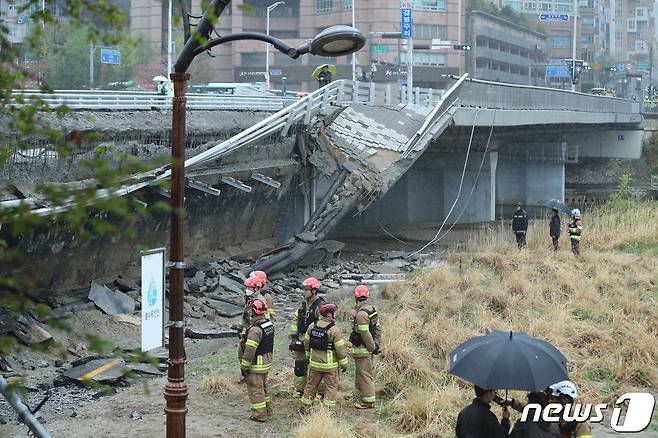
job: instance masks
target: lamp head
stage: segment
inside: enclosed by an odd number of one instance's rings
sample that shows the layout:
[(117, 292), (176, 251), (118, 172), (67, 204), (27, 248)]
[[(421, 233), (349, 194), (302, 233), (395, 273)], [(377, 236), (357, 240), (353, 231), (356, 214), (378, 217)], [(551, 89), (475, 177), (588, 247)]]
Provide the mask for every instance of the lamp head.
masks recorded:
[(322, 31), (308, 43), (308, 51), (315, 55), (327, 57), (334, 57), (348, 55), (357, 51), (364, 47), (366, 40), (363, 34), (358, 30), (350, 26), (340, 25), (334, 25)]

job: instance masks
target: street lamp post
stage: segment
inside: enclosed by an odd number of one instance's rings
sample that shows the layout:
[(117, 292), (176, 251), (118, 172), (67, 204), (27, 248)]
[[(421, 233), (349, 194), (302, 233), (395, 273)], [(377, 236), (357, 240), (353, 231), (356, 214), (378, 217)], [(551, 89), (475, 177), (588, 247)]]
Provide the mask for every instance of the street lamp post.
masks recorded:
[[(266, 12), (266, 34), (269, 38), (270, 32), (270, 12), (279, 5), (286, 3), (282, 1), (279, 1), (267, 7)], [(270, 64), (269, 60), (270, 48), (270, 44), (266, 42), (266, 68), (265, 72), (266, 80), (266, 87), (269, 91), (270, 87), (270, 81), (269, 68)]]
[(184, 375), (184, 367), (186, 360), (184, 341), (183, 300), (184, 260), (184, 226), (185, 210), (184, 205), (185, 171), (184, 167), (186, 134), (185, 118), (186, 114), (186, 90), (189, 77), (187, 70), (195, 57), (217, 45), (232, 41), (245, 40), (255, 40), (271, 43), (278, 50), (294, 59), (304, 54), (311, 53), (318, 56), (332, 57), (349, 55), (365, 46), (366, 39), (357, 29), (347, 26), (333, 26), (322, 31), (314, 38), (296, 48), (291, 47), (284, 42), (265, 34), (246, 32), (210, 39), (213, 26), (231, 0), (212, 0), (198, 23), (195, 34), (188, 38), (170, 74), (174, 87), (174, 95), (172, 104), (171, 163), (171, 188), (170, 257), (168, 265), (170, 270), (169, 315), (169, 346), (168, 379), (164, 389), (167, 438), (185, 438), (186, 401), (188, 396), (188, 391)]

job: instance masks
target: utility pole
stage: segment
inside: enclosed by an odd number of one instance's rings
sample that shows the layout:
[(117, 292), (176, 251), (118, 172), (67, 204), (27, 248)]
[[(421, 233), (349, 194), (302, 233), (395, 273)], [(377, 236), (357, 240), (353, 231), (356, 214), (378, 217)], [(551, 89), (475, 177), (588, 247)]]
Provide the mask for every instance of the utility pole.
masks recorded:
[(89, 48), (89, 78), (90, 88), (91, 90), (94, 86), (94, 47), (93, 43), (90, 43)]
[[(269, 90), (271, 85), (269, 70), (269, 66), (270, 64), (269, 60), (270, 50), (270, 44), (268, 41), (266, 44), (266, 65), (265, 67), (266, 89)], [(270, 12), (278, 6), (286, 3), (282, 1), (279, 1), (267, 7), (266, 12), (266, 34), (269, 38), (270, 32)]]
[(413, 100), (413, 38), (410, 37), (407, 41), (407, 60), (408, 64), (407, 71), (407, 103), (411, 103)]
[(572, 70), (571, 91), (575, 92), (576, 86), (575, 88), (576, 66), (576, 55), (577, 33), (577, 27), (578, 11), (577, 0), (573, 0), (573, 16), (572, 55)]
[[(356, 52), (355, 52), (353, 53), (352, 54), (352, 82), (356, 81)], [(356, 28), (355, 14), (356, 4), (356, 0), (351, 0), (352, 2), (352, 17), (351, 15), (352, 21), (352, 28)]]
[(172, 71), (172, 6), (173, 0), (169, 0), (168, 5), (168, 34), (167, 57), (167, 71), (165, 77), (169, 77), (169, 75)]

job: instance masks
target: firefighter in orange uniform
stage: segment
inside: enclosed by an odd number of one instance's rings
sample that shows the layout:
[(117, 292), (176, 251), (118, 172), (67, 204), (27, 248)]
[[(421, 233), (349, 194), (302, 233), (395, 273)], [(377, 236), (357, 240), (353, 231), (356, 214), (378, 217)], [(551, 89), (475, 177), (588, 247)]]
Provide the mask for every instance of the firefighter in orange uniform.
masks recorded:
[(354, 406), (360, 409), (370, 409), (374, 407), (375, 399), (375, 389), (373, 379), (373, 355), (380, 354), (381, 337), (381, 328), (378, 314), (374, 307), (368, 303), (369, 291), (366, 285), (359, 285), (353, 290), (356, 303), (356, 312), (353, 324), (353, 330), (350, 336), (350, 341), (352, 345), (352, 355), (354, 359), (356, 368), (355, 375), (355, 387), (360, 396), (360, 401)]
[(304, 338), (305, 349), (308, 360), (308, 374), (306, 386), (301, 401), (302, 405), (300, 411), (305, 414), (313, 403), (321, 382), (325, 383), (325, 393), (322, 401), (323, 405), (331, 408), (335, 406), (339, 382), (339, 367), (343, 372), (347, 370), (348, 359), (346, 353), (346, 345), (340, 330), (335, 324), (336, 304), (326, 302), (319, 307), (320, 320), (312, 324), (308, 329)]
[(263, 422), (267, 420), (267, 414), (271, 413), (271, 406), (267, 388), (268, 373), (272, 365), (272, 356), (274, 341), (274, 328), (273, 323), (265, 318), (268, 309), (264, 301), (257, 299), (251, 303), (251, 325), (246, 331), (244, 351), (240, 363), (241, 373), (246, 380), (251, 412), (250, 420), (254, 421)]
[(307, 379), (307, 361), (305, 353), (303, 340), (306, 332), (310, 325), (318, 320), (318, 310), (321, 305), (325, 303), (324, 299), (317, 294), (321, 286), (320, 282), (315, 277), (309, 277), (302, 282), (304, 299), (302, 303), (295, 313), (290, 328), (290, 333), (291, 341), (289, 348), (292, 354), (294, 361), (294, 385), (299, 397), (303, 394)]

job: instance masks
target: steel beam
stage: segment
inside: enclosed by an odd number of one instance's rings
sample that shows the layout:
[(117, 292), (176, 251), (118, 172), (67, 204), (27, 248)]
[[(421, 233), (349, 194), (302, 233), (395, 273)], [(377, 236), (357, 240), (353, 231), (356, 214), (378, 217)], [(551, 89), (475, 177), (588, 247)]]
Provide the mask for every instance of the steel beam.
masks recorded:
[(281, 187), (281, 183), (273, 179), (263, 175), (259, 173), (252, 173), (251, 178), (257, 181), (277, 189)]
[(220, 180), (224, 183), (232, 186), (242, 191), (249, 193), (252, 191), (252, 187), (245, 184), (231, 177), (221, 177)]
[(199, 181), (188, 178), (187, 181), (187, 185), (191, 188), (201, 191), (208, 194), (216, 196), (220, 196), (221, 191), (210, 185)]

